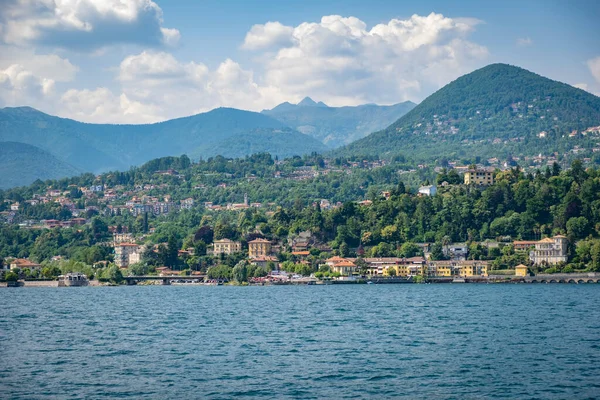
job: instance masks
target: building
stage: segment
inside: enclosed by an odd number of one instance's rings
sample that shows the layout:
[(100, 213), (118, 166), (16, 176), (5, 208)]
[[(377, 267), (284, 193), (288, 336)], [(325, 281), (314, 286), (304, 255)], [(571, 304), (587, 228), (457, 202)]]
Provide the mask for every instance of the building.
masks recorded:
[(397, 271), (397, 275), (403, 277), (424, 275), (427, 271), (426, 261), (425, 257), (417, 256), (415, 257), (407, 258), (403, 258), (396, 267)]
[(421, 186), (418, 191), (419, 194), (422, 195), (429, 196), (433, 196), (437, 193), (437, 189), (436, 186), (432, 185), (428, 186)]
[(339, 256), (335, 256), (326, 260), (326, 263), (330, 268), (332, 272), (336, 272), (342, 275), (347, 276), (351, 275), (357, 272), (358, 268), (354, 262), (349, 259), (340, 257)]
[(550, 265), (567, 262), (567, 247), (568, 239), (564, 236), (558, 235), (551, 238), (545, 238), (535, 243), (535, 249), (530, 254), (530, 258), (533, 263), (537, 265), (542, 264), (546, 264)]
[(528, 267), (522, 264), (515, 266), (515, 275), (521, 277), (529, 276), (528, 275)]
[(464, 185), (477, 185), (481, 186), (488, 185), (492, 185), (494, 182), (494, 171), (487, 169), (468, 169), (464, 174)]
[(114, 233), (113, 236), (113, 242), (114, 244), (125, 243), (131, 243), (133, 239), (133, 234), (129, 233)]
[(397, 271), (397, 266), (402, 260), (402, 258), (390, 257), (372, 258), (363, 258), (363, 260), (367, 265), (367, 275), (389, 275), (389, 269), (391, 268)]
[(213, 242), (213, 254), (215, 255), (224, 254), (229, 255), (234, 253), (241, 252), (241, 242), (233, 241), (229, 239), (221, 239)]
[(455, 278), (456, 277), (461, 277), (465, 278), (470, 277), (479, 277), (488, 275), (487, 262), (483, 261), (475, 260), (451, 261), (443, 260), (445, 261), (431, 261), (428, 267), (428, 275), (430, 276)]
[(33, 262), (27, 259), (16, 258), (10, 262), (10, 270), (19, 269), (21, 270), (25, 269), (29, 269), (31, 270), (36, 269), (40, 269), (41, 265)]
[(271, 243), (268, 239), (259, 238), (248, 242), (249, 252), (249, 258), (253, 258), (265, 257), (271, 254)]
[(453, 260), (465, 260), (467, 256), (469, 251), (469, 246), (465, 243), (455, 243), (447, 245), (442, 247), (442, 251), (445, 256), (450, 258)]
[(515, 251), (527, 251), (534, 247), (536, 245), (537, 241), (513, 241), (513, 246)]
[(130, 265), (140, 262), (142, 253), (140, 245), (133, 243), (119, 243), (114, 246), (115, 257), (114, 257), (115, 265), (121, 268), (126, 268)]

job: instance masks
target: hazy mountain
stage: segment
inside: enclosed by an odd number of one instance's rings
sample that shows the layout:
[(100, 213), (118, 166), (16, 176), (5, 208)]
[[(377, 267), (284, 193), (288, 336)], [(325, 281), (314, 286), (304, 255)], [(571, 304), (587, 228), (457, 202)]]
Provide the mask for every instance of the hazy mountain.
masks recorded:
[(374, 131), (385, 128), (416, 106), (411, 101), (389, 106), (381, 106), (370, 104), (352, 107), (329, 107), (322, 102), (316, 102), (307, 96), (297, 105), (286, 102), (281, 104), (270, 110), (264, 110), (262, 113), (270, 116), (303, 133), (313, 137), (332, 147), (337, 147), (364, 137)]
[[(28, 107), (0, 109), (0, 141), (9, 141), (29, 144), (43, 149), (58, 159), (83, 171), (96, 172), (128, 168), (158, 157), (186, 154), (193, 158), (212, 156), (218, 154), (228, 157), (241, 156), (254, 153), (257, 149), (282, 157), (326, 150), (325, 146), (317, 140), (293, 130), (283, 123), (263, 114), (227, 108), (221, 108), (205, 113), (154, 124), (133, 125), (88, 124), (48, 115)], [(27, 163), (22, 163), (22, 168), (27, 168)]]
[[(591, 137), (570, 138), (568, 134), (575, 130), (582, 131), (589, 127), (600, 125), (600, 98), (580, 89), (541, 76), (521, 68), (504, 64), (493, 64), (461, 77), (431, 95), (411, 111), (387, 128), (338, 150), (337, 154), (393, 156), (402, 153), (426, 160), (441, 158), (455, 159), (462, 157), (503, 157), (511, 155), (536, 155), (540, 153), (565, 152), (576, 143), (592, 143)], [(546, 132), (545, 137), (539, 138), (541, 132)]]
[(81, 171), (70, 165), (59, 160), (51, 154), (36, 147), (27, 144), (14, 142), (0, 142), (0, 189), (4, 189), (16, 186), (21, 186), (28, 185), (39, 179), (43, 180), (52, 179), (56, 179), (79, 174)]

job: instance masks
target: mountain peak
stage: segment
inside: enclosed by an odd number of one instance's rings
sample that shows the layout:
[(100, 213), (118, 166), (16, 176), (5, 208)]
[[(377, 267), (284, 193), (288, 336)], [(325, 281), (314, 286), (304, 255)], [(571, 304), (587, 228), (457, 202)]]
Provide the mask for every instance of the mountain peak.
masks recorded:
[[(422, 162), (449, 156), (458, 159), (467, 155), (480, 157), (501, 158), (510, 154), (525, 157), (538, 154), (541, 147), (546, 154), (568, 145), (558, 139), (574, 130), (582, 130), (597, 125), (600, 120), (600, 99), (591, 94), (563, 83), (543, 77), (535, 73), (513, 65), (497, 63), (486, 66), (458, 78), (431, 95), (389, 127), (366, 138), (353, 143), (346, 149), (347, 153), (366, 155), (365, 149), (374, 154), (393, 154), (407, 147), (417, 149)], [(553, 132), (557, 140), (540, 142), (536, 135), (543, 131)]]
[(297, 106), (307, 107), (328, 107), (325, 103), (321, 102), (315, 102), (314, 100), (307, 96), (302, 101), (297, 104)]

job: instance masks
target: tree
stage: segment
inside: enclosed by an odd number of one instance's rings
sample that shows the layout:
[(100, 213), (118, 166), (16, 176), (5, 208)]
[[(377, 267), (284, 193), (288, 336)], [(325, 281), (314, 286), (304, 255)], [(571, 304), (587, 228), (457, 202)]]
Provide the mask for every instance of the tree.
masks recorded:
[(194, 241), (202, 241), (206, 244), (209, 244), (213, 242), (214, 234), (214, 232), (212, 228), (208, 225), (204, 225), (197, 230), (194, 235)]
[(245, 282), (247, 282), (248, 278), (248, 270), (247, 263), (245, 260), (241, 260), (233, 269), (232, 272), (232, 276), (234, 280), (240, 283)]
[(4, 280), (8, 282), (15, 282), (17, 281), (19, 277), (18, 274), (12, 271), (7, 271), (4, 276)]
[(588, 235), (589, 227), (589, 223), (588, 219), (582, 216), (583, 217), (574, 217), (569, 219), (566, 224), (567, 232), (571, 242), (574, 242), (574, 240), (583, 238)]
[(403, 257), (408, 258), (416, 256), (421, 253), (421, 249), (419, 246), (412, 242), (404, 242), (400, 248), (400, 255)]
[(168, 241), (166, 250), (165, 265), (171, 267), (176, 267), (179, 263), (178, 256), (178, 252), (179, 248), (176, 239), (174, 235), (170, 235)]
[(101, 275), (100, 278), (101, 281), (114, 283), (118, 284), (122, 282), (123, 278), (122, 274), (120, 270), (116, 265), (112, 264), (111, 264), (103, 270)]
[(344, 242), (339, 247), (339, 252), (341, 257), (348, 257), (349, 255), (349, 249), (348, 245)]
[(436, 242), (431, 246), (430, 255), (431, 260), (442, 260), (445, 258), (443, 252), (443, 247), (441, 243), (440, 242)]

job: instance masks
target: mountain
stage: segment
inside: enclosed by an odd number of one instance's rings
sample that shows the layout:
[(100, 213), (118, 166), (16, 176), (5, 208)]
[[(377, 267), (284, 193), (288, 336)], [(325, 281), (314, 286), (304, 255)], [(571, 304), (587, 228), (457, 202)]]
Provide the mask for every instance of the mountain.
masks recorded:
[(299, 103), (295, 105), (288, 102), (283, 103), (270, 110), (262, 110), (263, 114), (268, 115), (293, 128), (303, 133), (311, 136), (332, 147), (338, 147), (364, 137), (374, 131), (385, 128), (416, 106), (411, 101), (389, 106), (381, 106), (370, 104), (352, 107), (330, 107), (322, 102), (316, 102), (307, 96)]
[(49, 153), (36, 147), (22, 143), (12, 142), (0, 142), (0, 189), (6, 189), (11, 187), (28, 185), (39, 179), (43, 180), (52, 179), (56, 179), (76, 175), (82, 172), (74, 167), (59, 160)]
[(570, 138), (569, 134), (574, 130), (581, 132), (587, 128), (600, 125), (600, 98), (569, 85), (546, 78), (521, 68), (504, 64), (492, 64), (455, 80), (433, 94), (386, 129), (376, 132), (337, 151), (337, 155), (378, 155), (385, 158), (400, 154), (410, 154), (413, 158), (423, 160), (470, 158), (475, 157), (502, 157), (536, 155), (540, 153), (566, 152), (577, 144), (591, 144), (593, 140), (582, 136)]
[(96, 173), (111, 170), (122, 170), (158, 157), (186, 154), (193, 158), (213, 156), (219, 154), (226, 157), (241, 156), (253, 153), (256, 148), (281, 157), (324, 151), (327, 147), (315, 139), (291, 129), (287, 125), (268, 116), (258, 113), (227, 108), (221, 108), (205, 113), (153, 124), (136, 125), (89, 124), (48, 115), (28, 107), (0, 109), (0, 140), (24, 143), (38, 147), (77, 169)]

